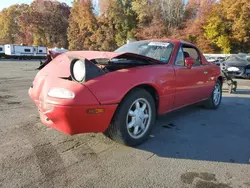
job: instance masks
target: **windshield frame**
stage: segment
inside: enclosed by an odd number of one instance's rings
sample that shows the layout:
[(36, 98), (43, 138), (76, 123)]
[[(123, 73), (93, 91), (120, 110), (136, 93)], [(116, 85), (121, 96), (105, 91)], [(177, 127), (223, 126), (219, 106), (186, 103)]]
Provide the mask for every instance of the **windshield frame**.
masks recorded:
[[(123, 45), (116, 49), (114, 52), (121, 53), (128, 53), (137, 55), (146, 57), (147, 58), (155, 60), (159, 62), (160, 63), (164, 64), (168, 64), (171, 60), (173, 56), (176, 45), (175, 43), (168, 41), (163, 41), (151, 40), (153, 41), (149, 40), (151, 41), (137, 41), (126, 44)], [(168, 43), (172, 45), (172, 49), (167, 61), (163, 61), (159, 59), (158, 59), (148, 56), (141, 54), (128, 51), (116, 51), (123, 47), (127, 45), (135, 44), (136, 43), (146, 43), (144, 44), (148, 43), (146, 44), (153, 43)]]

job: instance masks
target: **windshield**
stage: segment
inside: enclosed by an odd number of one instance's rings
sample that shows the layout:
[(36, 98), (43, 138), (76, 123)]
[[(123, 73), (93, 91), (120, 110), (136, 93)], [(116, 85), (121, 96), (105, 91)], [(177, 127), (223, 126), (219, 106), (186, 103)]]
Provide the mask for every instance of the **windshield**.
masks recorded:
[(125, 52), (137, 54), (156, 59), (165, 63), (169, 63), (168, 62), (171, 56), (172, 52), (174, 48), (174, 44), (166, 42), (133, 42), (122, 46), (115, 51), (116, 52)]

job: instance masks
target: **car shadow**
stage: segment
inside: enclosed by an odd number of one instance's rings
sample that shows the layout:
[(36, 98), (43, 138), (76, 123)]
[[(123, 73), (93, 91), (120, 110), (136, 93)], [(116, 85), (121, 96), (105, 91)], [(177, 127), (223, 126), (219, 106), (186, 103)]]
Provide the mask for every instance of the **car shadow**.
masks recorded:
[(250, 96), (250, 90), (237, 89), (234, 93), (235, 94), (249, 94)]
[(149, 140), (145, 143), (137, 147), (139, 149), (151, 152), (156, 155), (161, 157), (172, 158), (213, 161), (220, 162), (226, 162), (246, 164), (250, 164), (250, 98), (236, 97), (227, 96), (223, 98), (221, 106), (216, 110), (210, 110), (195, 106), (190, 106), (168, 114), (159, 118), (158, 119)]

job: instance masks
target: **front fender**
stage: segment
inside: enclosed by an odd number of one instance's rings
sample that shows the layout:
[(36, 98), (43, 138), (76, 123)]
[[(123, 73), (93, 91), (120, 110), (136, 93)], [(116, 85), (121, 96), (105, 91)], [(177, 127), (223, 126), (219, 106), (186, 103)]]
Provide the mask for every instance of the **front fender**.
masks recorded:
[[(167, 79), (166, 81), (166, 76), (169, 70), (169, 75), (173, 75), (173, 71), (170, 69), (162, 69), (162, 66), (168, 66), (166, 65), (147, 65), (149, 66), (144, 66), (128, 69), (123, 69), (113, 72), (104, 75), (84, 83), (93, 93), (101, 104), (118, 104), (129, 91), (135, 87), (139, 85), (146, 84), (154, 87), (160, 97), (165, 95), (167, 87), (162, 87), (162, 85), (166, 85)], [(173, 79), (173, 77), (169, 76), (169, 81)], [(171, 90), (168, 91), (171, 92)]]

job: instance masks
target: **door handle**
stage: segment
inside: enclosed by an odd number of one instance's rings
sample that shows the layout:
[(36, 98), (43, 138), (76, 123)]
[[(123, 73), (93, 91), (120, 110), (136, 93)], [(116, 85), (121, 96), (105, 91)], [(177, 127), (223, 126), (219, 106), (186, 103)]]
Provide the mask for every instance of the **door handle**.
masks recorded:
[(206, 71), (204, 71), (204, 74), (207, 75), (209, 73)]

